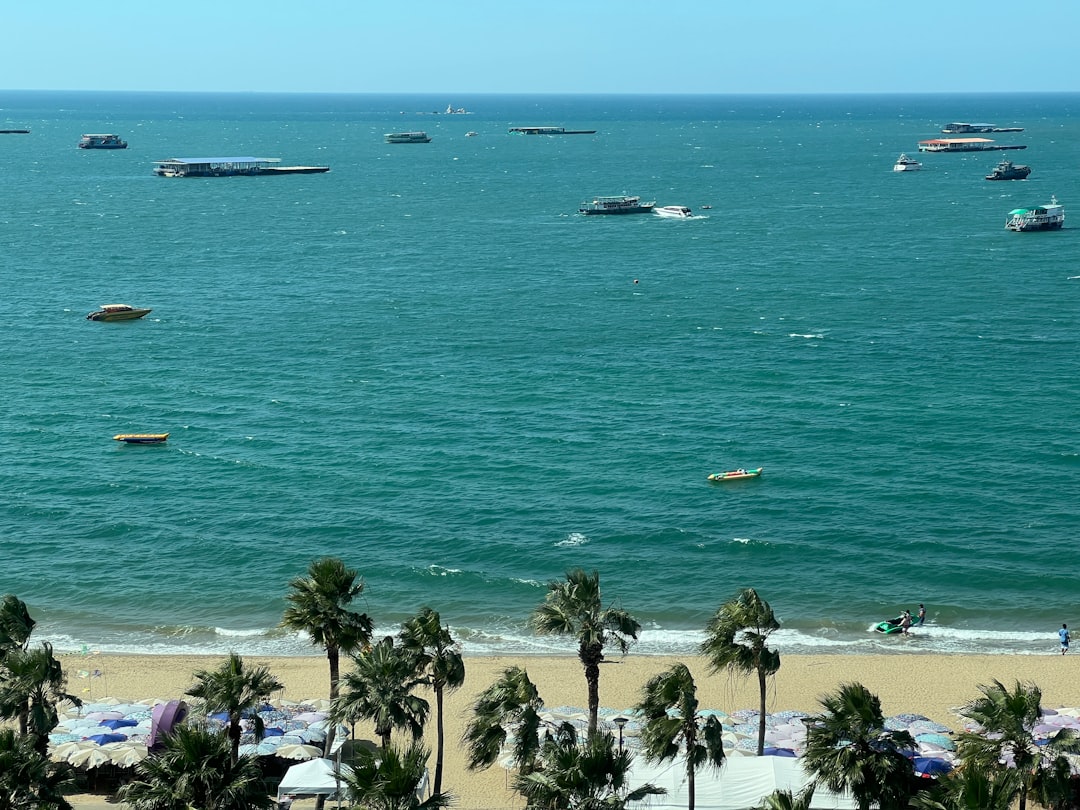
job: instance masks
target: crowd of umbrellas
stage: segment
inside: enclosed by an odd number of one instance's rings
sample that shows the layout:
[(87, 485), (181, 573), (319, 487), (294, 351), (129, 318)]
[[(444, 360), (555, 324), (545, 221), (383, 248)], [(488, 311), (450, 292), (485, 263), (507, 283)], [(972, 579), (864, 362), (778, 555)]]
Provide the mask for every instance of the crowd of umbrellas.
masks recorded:
[[(950, 728), (917, 714), (901, 714), (886, 718), (886, 729), (909, 732), (916, 742), (913, 761), (917, 775), (930, 778), (949, 772), (955, 765), (955, 746)], [(805, 721), (809, 714), (797, 711), (781, 711), (765, 715), (764, 755), (797, 758), (805, 753), (807, 732)], [(714, 716), (722, 723), (725, 756), (757, 756), (760, 714), (757, 710), (745, 709), (730, 713), (714, 710), (700, 711), (703, 717)], [(619, 737), (620, 743), (635, 753), (640, 750), (641, 721), (633, 710), (618, 711), (602, 708), (599, 713), (600, 724)], [(563, 706), (542, 711), (541, 717), (547, 727), (553, 729), (567, 722), (580, 731), (587, 730), (588, 716), (582, 708)], [(505, 767), (515, 767), (508, 748), (502, 763)]]
[[(110, 765), (126, 768), (132, 767), (147, 756), (153, 709), (164, 700), (152, 699), (129, 703), (107, 698), (97, 702), (67, 708), (50, 736), (51, 757), (85, 770)], [(242, 721), (240, 755), (273, 756), (289, 760), (306, 760), (322, 756), (322, 746), (327, 735), (329, 700), (318, 699), (301, 702), (274, 700), (261, 707), (258, 713), (264, 724), (264, 737), (256, 741), (247, 720)], [(957, 761), (952, 729), (917, 714), (900, 714), (886, 718), (885, 729), (910, 733), (917, 746), (912, 760), (918, 776), (933, 777), (949, 772)], [(767, 712), (764, 755), (797, 758), (805, 752), (808, 714), (795, 711)], [(721, 722), (726, 756), (756, 756), (760, 716), (758, 710), (746, 709), (729, 713), (713, 710), (701, 711), (702, 716), (716, 716)], [(639, 750), (640, 720), (633, 710), (600, 709), (600, 725), (619, 736), (620, 743), (633, 751)], [(1048, 739), (1065, 727), (1080, 732), (1080, 708), (1044, 709), (1041, 723), (1032, 730), (1038, 739)], [(552, 730), (567, 722), (583, 733), (588, 727), (588, 713), (579, 707), (562, 706), (541, 711), (542, 721)], [(218, 713), (205, 718), (208, 725), (224, 732), (228, 716)], [(514, 767), (508, 746), (502, 765)], [(339, 725), (337, 734), (348, 735), (349, 729)], [(964, 728), (968, 731), (979, 731), (970, 721)]]
[[(64, 710), (57, 725), (50, 734), (50, 755), (54, 761), (65, 761), (80, 769), (92, 769), (110, 765), (125, 768), (133, 767), (148, 755), (154, 707), (167, 701), (151, 699), (131, 703), (106, 698), (78, 708), (71, 706)], [(301, 703), (276, 699), (261, 707), (258, 713), (265, 727), (263, 739), (256, 740), (247, 719), (241, 721), (242, 732), (240, 755), (274, 756), (290, 760), (305, 760), (322, 756), (322, 745), (327, 735), (329, 701), (321, 699)], [(227, 714), (211, 714), (206, 719), (207, 727), (226, 730)], [(348, 735), (348, 728), (338, 726), (338, 734)]]

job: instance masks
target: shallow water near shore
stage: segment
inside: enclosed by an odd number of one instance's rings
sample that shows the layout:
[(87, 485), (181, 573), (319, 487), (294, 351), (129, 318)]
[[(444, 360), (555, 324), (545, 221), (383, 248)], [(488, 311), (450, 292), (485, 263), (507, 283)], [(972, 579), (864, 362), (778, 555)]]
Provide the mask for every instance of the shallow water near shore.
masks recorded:
[[(645, 626), (637, 653), (692, 652), (712, 611), (741, 587), (757, 587), (784, 623), (776, 644), (790, 652), (997, 652), (1043, 654), (1056, 648), (1056, 627), (1077, 620), (1072, 553), (1080, 522), (1076, 357), (1080, 356), (1080, 248), (1074, 227), (1043, 235), (1005, 232), (1007, 211), (1057, 198), (1070, 210), (1080, 199), (1080, 95), (877, 97), (500, 97), (453, 99), (473, 115), (435, 115), (449, 100), (419, 97), (84, 94), (0, 92), (0, 124), (32, 131), (3, 137), (0, 281), (10, 307), (0, 423), (0, 592), (20, 595), (39, 619), (38, 636), (71, 650), (309, 654), (310, 644), (277, 629), (288, 581), (318, 555), (341, 556), (365, 577), (364, 609), (386, 633), (425, 603), (439, 609), (471, 654), (570, 652), (567, 642), (533, 637), (524, 624), (549, 582), (573, 566), (600, 570), (605, 597), (631, 611)], [(1029, 144), (1010, 156), (1033, 167), (1029, 180), (995, 184), (982, 179), (1003, 153), (924, 155), (922, 172), (892, 173), (892, 162), (950, 121), (967, 118), (1026, 128), (992, 137)], [(166, 179), (150, 174), (156, 159), (226, 154), (281, 157), (284, 164), (330, 165), (329, 174), (266, 178)], [(583, 199), (626, 192), (695, 210), (694, 219), (577, 216)], [(931, 625), (904, 639), (872, 633), (873, 623), (925, 602)], [(88, 323), (86, 312), (116, 301), (154, 308), (143, 321)], [(118, 152), (76, 150), (81, 133), (117, 131), (131, 146)], [(551, 124), (598, 131), (595, 136), (510, 136), (508, 127)], [(166, 445), (126, 447), (110, 440), (117, 432), (170, 432)], [(761, 480), (710, 484), (708, 472), (760, 465)], [(426, 129), (430, 145), (385, 145), (383, 132)]]

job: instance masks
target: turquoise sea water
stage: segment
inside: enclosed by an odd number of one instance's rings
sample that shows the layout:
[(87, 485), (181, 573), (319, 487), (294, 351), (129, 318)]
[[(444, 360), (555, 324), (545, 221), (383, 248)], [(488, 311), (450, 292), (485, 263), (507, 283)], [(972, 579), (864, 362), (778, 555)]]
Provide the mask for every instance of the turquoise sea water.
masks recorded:
[[(1080, 381), (1080, 230), (1018, 235), (1002, 228), (1010, 209), (1057, 199), (1080, 217), (1080, 95), (875, 97), (524, 97), (254, 96), (0, 92), (0, 128), (30, 128), (31, 135), (0, 135), (0, 283), (6, 307), (0, 434), (0, 591), (19, 594), (40, 620), (38, 635), (66, 649), (302, 654), (311, 646), (276, 629), (288, 581), (318, 555), (339, 555), (365, 576), (364, 608), (386, 632), (425, 603), (438, 609), (471, 653), (570, 651), (569, 643), (531, 636), (524, 623), (551, 581), (573, 566), (600, 570), (604, 594), (643, 622), (642, 653), (691, 651), (712, 611), (741, 587), (756, 586), (782, 619), (781, 652), (1053, 652), (1060, 622), (1079, 622), (1074, 550), (1080, 527)], [(923, 172), (892, 173), (895, 158), (955, 119), (1024, 126), (1024, 132), (988, 136), (1029, 146), (1026, 152), (922, 156)], [(279, 156), (285, 164), (330, 165), (327, 175), (171, 180), (151, 175), (154, 160), (207, 155)], [(695, 209), (694, 220), (576, 215), (584, 199), (626, 192)], [(932, 626), (906, 640), (870, 633), (873, 622), (925, 602)], [(88, 323), (86, 312), (115, 301), (154, 308), (138, 323)], [(1033, 166), (1028, 181), (991, 184), (982, 178), (1003, 155)], [(117, 132), (131, 143), (127, 151), (77, 151), (82, 132)], [(506, 129), (533, 124), (599, 130), (595, 136), (513, 136)], [(135, 448), (111, 441), (116, 432), (171, 432), (167, 445)], [(710, 485), (708, 472), (764, 465), (759, 481)], [(383, 132), (424, 128), (429, 145), (385, 145)], [(451, 103), (472, 115), (431, 114)]]

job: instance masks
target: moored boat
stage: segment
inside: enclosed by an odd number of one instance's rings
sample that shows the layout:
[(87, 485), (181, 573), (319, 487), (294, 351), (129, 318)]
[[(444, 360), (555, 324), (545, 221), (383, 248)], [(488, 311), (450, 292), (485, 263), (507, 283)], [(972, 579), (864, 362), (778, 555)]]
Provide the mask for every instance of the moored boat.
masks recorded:
[(669, 218), (692, 218), (692, 211), (689, 207), (683, 206), (661, 206), (653, 209), (653, 213), (659, 216)]
[(329, 172), (329, 166), (279, 166), (281, 158), (266, 158), (246, 156), (229, 157), (191, 158), (173, 158), (157, 162), (153, 171), (155, 175), (165, 177), (222, 177), (245, 176), (268, 176), (294, 174), (312, 174)]
[(918, 148), (920, 152), (959, 152), (1019, 150), (1026, 149), (1026, 145), (1000, 145), (991, 139), (981, 138), (936, 138), (919, 141)]
[(84, 134), (76, 146), (81, 149), (126, 149), (128, 144), (115, 134)]
[(99, 310), (89, 313), (86, 318), (93, 321), (119, 321), (139, 319), (143, 317), (152, 311), (150, 308), (138, 308), (125, 304), (105, 304), (100, 307)]
[(901, 154), (892, 168), (894, 172), (918, 171), (923, 166), (920, 162), (910, 157), (905, 154)]
[(170, 434), (168, 433), (137, 433), (135, 434), (117, 434), (112, 438), (116, 441), (131, 444), (156, 444), (165, 442)]
[(998, 127), (992, 124), (982, 123), (976, 123), (956, 122), (946, 125), (942, 130), (942, 134), (964, 134), (985, 133), (1008, 132), (1022, 132), (1024, 128), (1018, 127)]
[(1027, 208), (1021, 208), (1015, 209), (1009, 213), (1005, 226), (1006, 229), (1019, 232), (1050, 230), (1062, 229), (1065, 216), (1064, 208), (1053, 195), (1049, 204)]
[(568, 130), (564, 127), (556, 126), (526, 126), (524, 127), (512, 127), (507, 131), (511, 134), (544, 135), (566, 135), (595, 134), (597, 130)]
[(760, 477), (763, 471), (762, 467), (747, 469), (740, 468), (736, 470), (710, 474), (706, 477), (708, 481), (723, 481), (742, 480)]
[(989, 174), (984, 177), (988, 180), (1006, 180), (1023, 179), (1027, 178), (1031, 171), (1030, 167), (1026, 165), (1015, 164), (1007, 160), (1001, 160)]
[(641, 213), (651, 213), (655, 206), (655, 201), (642, 203), (639, 196), (618, 195), (614, 196), (595, 197), (591, 202), (583, 203), (578, 212), (585, 215), (609, 215)]
[(384, 135), (386, 143), (390, 144), (409, 143), (428, 143), (433, 139), (422, 131), (412, 131), (408, 132), (388, 133)]

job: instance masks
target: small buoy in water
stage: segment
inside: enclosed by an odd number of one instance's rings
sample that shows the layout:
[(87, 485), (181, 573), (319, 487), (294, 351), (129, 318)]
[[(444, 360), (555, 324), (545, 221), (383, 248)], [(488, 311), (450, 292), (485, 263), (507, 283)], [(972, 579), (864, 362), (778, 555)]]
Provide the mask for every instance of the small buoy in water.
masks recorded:
[(638, 279), (634, 279), (633, 282), (634, 284), (638, 284), (639, 282), (639, 280)]

